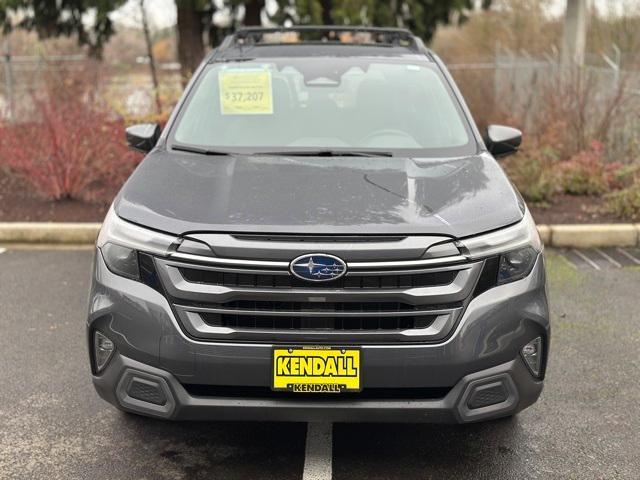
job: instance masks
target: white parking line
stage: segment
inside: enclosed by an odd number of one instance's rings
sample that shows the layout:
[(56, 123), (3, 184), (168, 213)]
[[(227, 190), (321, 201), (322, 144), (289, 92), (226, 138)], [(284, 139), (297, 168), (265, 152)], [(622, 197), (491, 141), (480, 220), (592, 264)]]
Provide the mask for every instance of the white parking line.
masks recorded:
[(622, 268), (622, 265), (610, 256), (600, 249), (596, 248), (595, 250), (604, 258), (618, 268)]
[(332, 477), (332, 435), (333, 425), (330, 423), (308, 423), (307, 428), (305, 459), (303, 474), (303, 480), (330, 480)]
[(636, 258), (628, 252), (620, 248), (617, 248), (617, 251), (632, 261), (636, 264), (640, 265), (640, 260)]
[(601, 270), (600, 266), (599, 266), (592, 260), (584, 254), (578, 250), (576, 249), (572, 249), (573, 252), (592, 267), (596, 270)]
[(578, 270), (578, 266), (570, 259), (568, 255), (564, 255), (562, 258), (569, 264), (569, 266), (576, 270)]

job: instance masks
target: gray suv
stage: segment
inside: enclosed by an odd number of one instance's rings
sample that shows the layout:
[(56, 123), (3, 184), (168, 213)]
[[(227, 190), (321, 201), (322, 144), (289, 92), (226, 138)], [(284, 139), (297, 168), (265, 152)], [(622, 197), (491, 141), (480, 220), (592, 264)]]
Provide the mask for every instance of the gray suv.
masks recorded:
[(494, 158), (517, 151), (522, 137), (517, 129), (493, 125), (481, 136), (456, 86), (440, 59), (407, 30), (341, 27), (296, 27), (284, 29), (243, 29), (230, 36), (202, 62), (163, 131), (157, 125), (137, 125), (126, 129), (129, 145), (148, 154), (115, 199), (98, 237), (88, 316), (88, 336), (93, 382), (100, 396), (123, 411), (170, 419), (206, 420), (471, 422), (512, 415), (534, 403), (541, 393), (549, 344), (549, 319), (541, 241), (527, 207)]

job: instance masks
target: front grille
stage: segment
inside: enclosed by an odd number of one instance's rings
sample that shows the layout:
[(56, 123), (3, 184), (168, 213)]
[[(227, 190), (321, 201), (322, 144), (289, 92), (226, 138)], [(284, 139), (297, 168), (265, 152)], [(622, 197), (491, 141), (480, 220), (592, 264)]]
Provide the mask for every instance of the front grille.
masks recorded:
[[(239, 300), (218, 305), (223, 308), (242, 310), (250, 310), (271, 312), (282, 311), (300, 312), (302, 314), (311, 314), (323, 312), (346, 313), (362, 313), (360, 314), (399, 312), (418, 312), (422, 310), (417, 306), (398, 302), (321, 302), (263, 301)], [(453, 304), (450, 308), (455, 308), (461, 306), (458, 304)]]
[[(375, 245), (376, 251), (370, 254), (371, 244), (354, 242), (342, 251), (353, 251), (356, 262), (345, 255), (348, 271), (347, 275), (334, 281), (311, 282), (296, 278), (288, 271), (289, 261), (267, 260), (256, 252), (256, 243), (269, 245), (270, 239), (255, 240), (234, 237), (233, 249), (237, 257), (200, 257), (176, 252), (165, 258), (155, 258), (155, 266), (165, 294), (186, 334), (201, 340), (310, 344), (351, 344), (441, 341), (452, 331), (472, 293), (480, 275), (483, 262), (465, 262), (460, 255), (424, 260), (415, 240), (406, 243), (408, 248), (416, 252), (416, 259), (390, 260), (407, 254), (399, 250), (397, 242)], [(394, 253), (385, 257), (386, 244)], [(212, 235), (212, 241), (220, 240), (220, 235)], [(297, 240), (292, 238), (295, 251)]]
[(303, 288), (352, 289), (378, 289), (419, 288), (446, 285), (452, 282), (456, 275), (457, 271), (446, 271), (401, 275), (348, 275), (335, 281), (309, 283), (288, 274), (277, 275), (262, 273), (256, 274), (238, 273), (187, 268), (181, 268), (180, 272), (187, 281), (197, 283), (231, 287), (266, 288)]
[(393, 316), (381, 317), (310, 317), (302, 315), (298, 316), (281, 316), (275, 315), (263, 316), (247, 314), (232, 314), (202, 313), (201, 317), (208, 325), (244, 329), (258, 329), (275, 330), (350, 331), (401, 330), (421, 328), (428, 328), (438, 315), (419, 315), (408, 317)]
[(376, 330), (398, 330), (427, 328), (439, 315), (420, 309), (416, 306), (397, 302), (352, 302), (348, 303), (248, 301), (236, 301), (218, 305), (208, 305), (213, 310), (217, 309), (225, 313), (211, 312), (202, 312), (201, 317), (208, 325), (244, 329), (309, 330), (371, 331)]

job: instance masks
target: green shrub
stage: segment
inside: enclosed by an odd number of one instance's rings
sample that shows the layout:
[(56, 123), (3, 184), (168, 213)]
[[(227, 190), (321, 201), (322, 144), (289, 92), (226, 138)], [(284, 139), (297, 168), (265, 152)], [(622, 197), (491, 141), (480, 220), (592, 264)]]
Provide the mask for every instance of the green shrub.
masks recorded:
[(640, 181), (640, 161), (635, 163), (627, 164), (622, 166), (613, 173), (612, 178), (612, 188), (617, 190), (626, 188), (632, 186), (635, 182)]
[(517, 155), (504, 162), (505, 170), (526, 201), (542, 205), (549, 204), (558, 192), (560, 184), (557, 170), (558, 158), (557, 153), (552, 147), (543, 147), (541, 148), (534, 148), (522, 151)]
[(636, 181), (633, 185), (622, 190), (607, 195), (607, 201), (606, 206), (609, 212), (624, 220), (631, 221), (636, 221), (640, 220), (640, 181)]
[(603, 156), (604, 148), (601, 142), (593, 141), (588, 149), (580, 152), (573, 156), (567, 161), (562, 163), (561, 172), (561, 182), (563, 192), (572, 195), (600, 195), (609, 191), (616, 170), (621, 167), (617, 164), (605, 164)]

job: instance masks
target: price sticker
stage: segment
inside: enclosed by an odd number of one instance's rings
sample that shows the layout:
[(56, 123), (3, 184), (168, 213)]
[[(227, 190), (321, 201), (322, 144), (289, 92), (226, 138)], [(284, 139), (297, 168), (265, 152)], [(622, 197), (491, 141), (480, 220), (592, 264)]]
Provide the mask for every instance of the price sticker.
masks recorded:
[(221, 71), (218, 77), (219, 81), (221, 115), (250, 115), (273, 114), (271, 71), (264, 69), (234, 69)]

